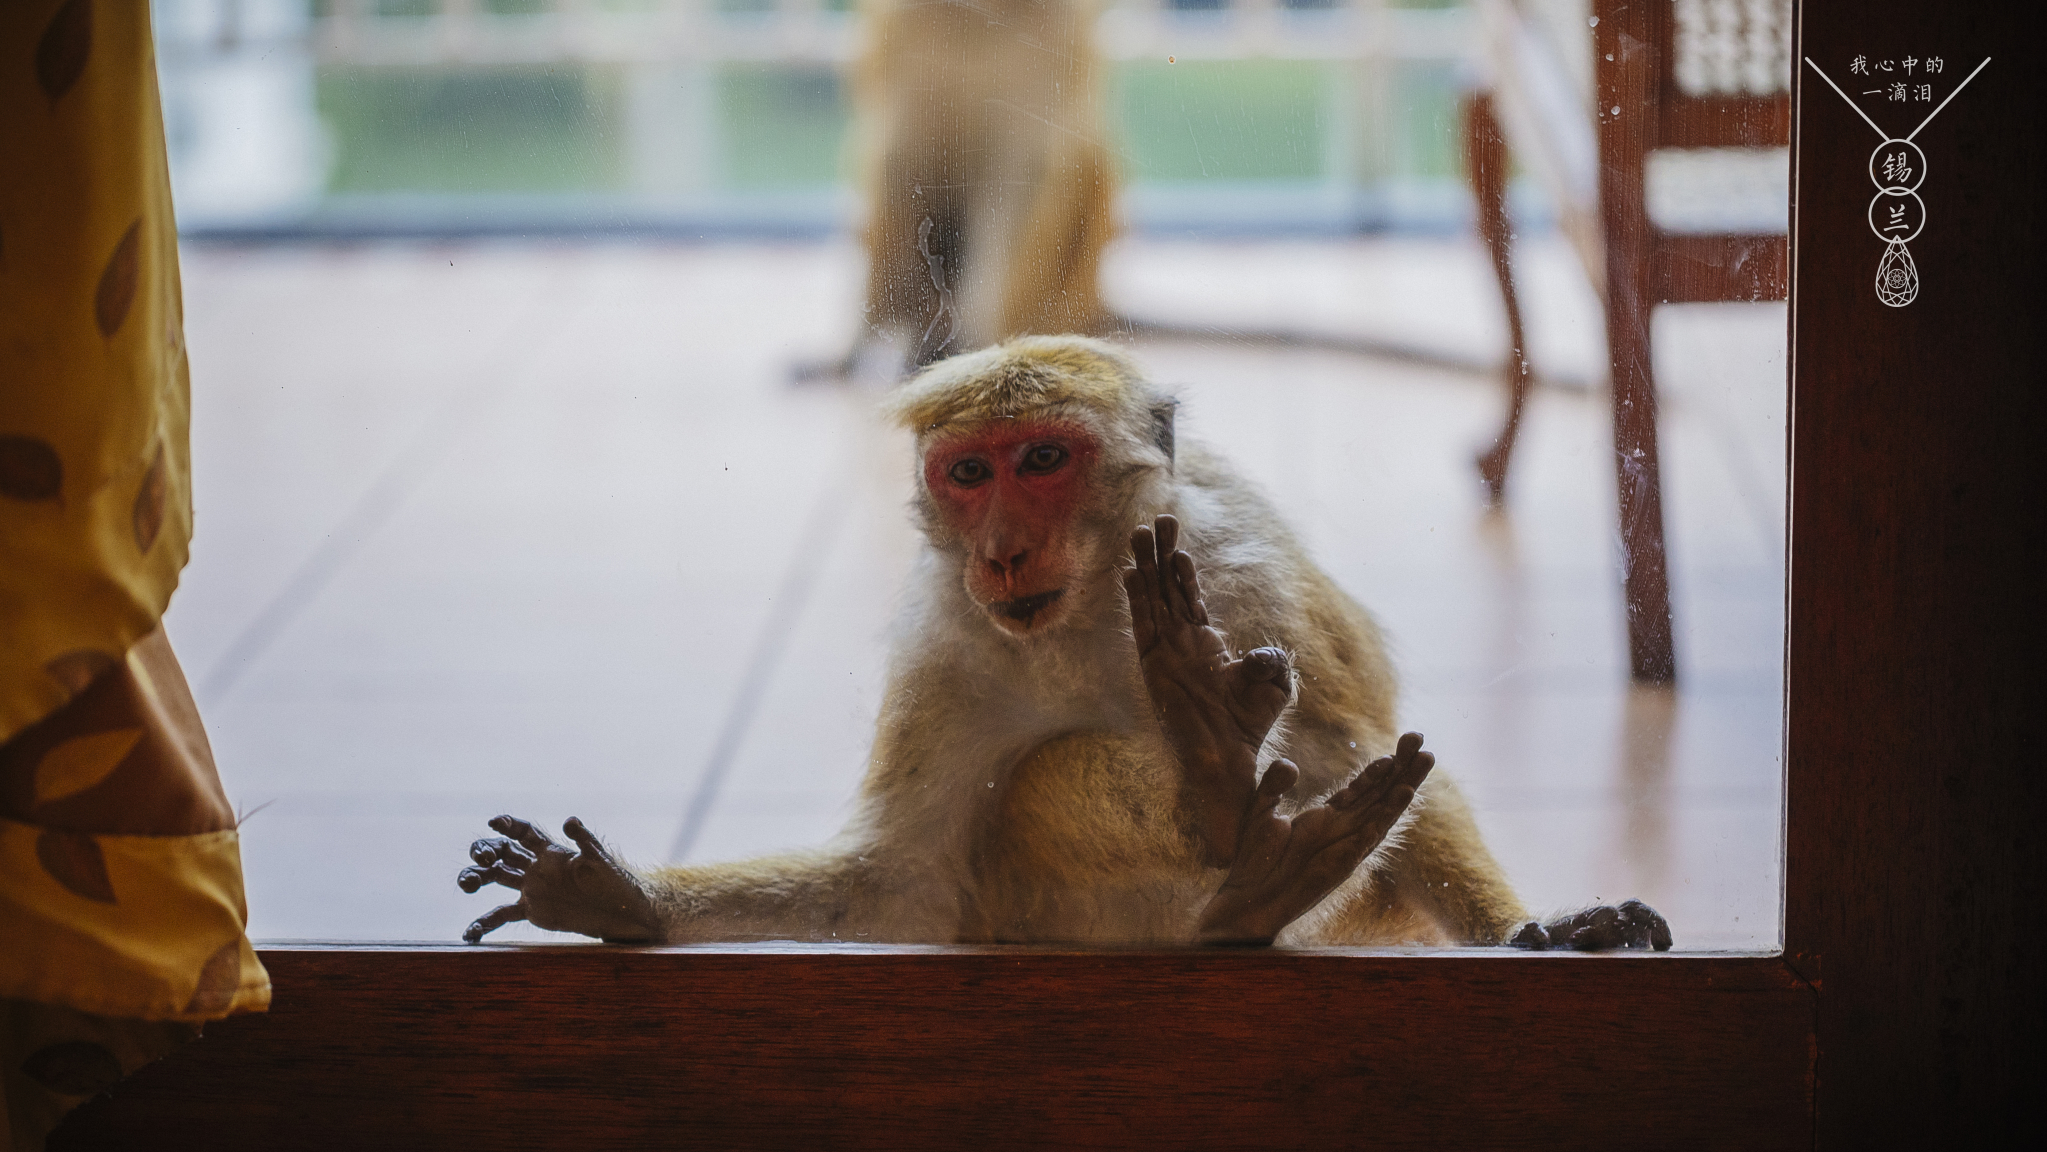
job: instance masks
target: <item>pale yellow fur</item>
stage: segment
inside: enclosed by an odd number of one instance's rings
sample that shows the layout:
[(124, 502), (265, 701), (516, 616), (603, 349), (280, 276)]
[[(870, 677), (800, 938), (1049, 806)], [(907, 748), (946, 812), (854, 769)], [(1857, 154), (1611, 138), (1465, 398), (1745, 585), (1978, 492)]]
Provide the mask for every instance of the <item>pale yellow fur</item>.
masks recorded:
[[(834, 842), (818, 852), (739, 864), (667, 869), (652, 875), (671, 940), (783, 938), (922, 942), (981, 941), (1191, 942), (1201, 909), (1224, 875), (1202, 866), (1174, 811), (1178, 766), (1164, 744), (1143, 689), (1119, 579), (1130, 527), (1171, 512), (1201, 569), (1208, 607), (1238, 650), (1272, 643), (1294, 654), (1299, 694), (1263, 752), (1292, 758), (1303, 772), (1294, 805), (1329, 794), (1396, 741), (1395, 680), (1375, 621), (1311, 562), (1265, 499), (1213, 452), (1184, 442), (1170, 458), (1156, 433), (1171, 400), (1146, 383), (1126, 356), (1095, 341), (1066, 337), (1022, 340), (934, 366), (891, 399), (891, 411), (925, 442), (976, 422), (1052, 412), (1087, 423), (1105, 445), (1084, 546), (1071, 617), (1053, 633), (1018, 638), (996, 627), (961, 587), (964, 543), (949, 535), (919, 492), (927, 544), (901, 624), (858, 815)], [(1280, 936), (1283, 944), (1497, 943), (1526, 918), (1445, 768), (1438, 768), (1407, 817), (1349, 881)]]

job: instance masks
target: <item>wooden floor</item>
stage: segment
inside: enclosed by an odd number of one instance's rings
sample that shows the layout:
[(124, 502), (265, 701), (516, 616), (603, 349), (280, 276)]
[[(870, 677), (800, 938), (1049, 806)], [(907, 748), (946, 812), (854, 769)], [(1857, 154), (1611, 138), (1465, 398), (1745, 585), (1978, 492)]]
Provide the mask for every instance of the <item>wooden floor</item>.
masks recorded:
[[(167, 626), (196, 687), (227, 785), (241, 808), (253, 935), (260, 939), (451, 939), (487, 902), (453, 886), (466, 846), (500, 810), (554, 823), (576, 813), (639, 863), (726, 858), (821, 841), (846, 817), (878, 703), (885, 632), (916, 541), (906, 521), (907, 443), (871, 420), (872, 389), (792, 385), (790, 365), (838, 352), (858, 315), (859, 255), (849, 244), (609, 245), (476, 244), (188, 249), (184, 269), (193, 380), (198, 537)], [(1780, 937), (1785, 315), (1780, 305), (1662, 308), (1655, 320), (1681, 686), (1675, 693), (1629, 690), (1618, 591), (1610, 450), (1595, 307), (1559, 245), (1532, 242), (1522, 271), (1538, 367), (1561, 383), (1535, 395), (1506, 515), (1486, 515), (1470, 460), (1499, 420), (1498, 382), (1450, 367), (1226, 340), (1140, 340), (1140, 361), (1183, 395), (1182, 434), (1218, 443), (1271, 492), (1333, 576), (1376, 612), (1395, 642), (1405, 715), (1472, 795), (1489, 840), (1530, 903), (1542, 908), (1639, 895), (1666, 912), (1686, 949), (1770, 949)], [(1451, 362), (1497, 359), (1504, 329), (1475, 241), (1385, 240), (1206, 243), (1147, 240), (1116, 249), (1106, 276), (1118, 306), (1151, 319), (1312, 329), (1434, 350)]]

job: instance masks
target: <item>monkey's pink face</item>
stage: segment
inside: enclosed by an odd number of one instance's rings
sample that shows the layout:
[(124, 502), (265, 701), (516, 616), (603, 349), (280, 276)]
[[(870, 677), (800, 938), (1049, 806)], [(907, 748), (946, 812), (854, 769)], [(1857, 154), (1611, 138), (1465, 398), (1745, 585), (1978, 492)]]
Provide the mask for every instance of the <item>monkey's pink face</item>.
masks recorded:
[(1064, 602), (1078, 575), (1077, 521), (1088, 500), (1088, 487), (1100, 448), (1097, 440), (1084, 426), (1072, 421), (1022, 420), (993, 422), (932, 444), (924, 457), (924, 479), (945, 524), (967, 543), (964, 583), (971, 597), (1004, 629), (1018, 636), (1045, 630), (1065, 616), (1070, 606)]

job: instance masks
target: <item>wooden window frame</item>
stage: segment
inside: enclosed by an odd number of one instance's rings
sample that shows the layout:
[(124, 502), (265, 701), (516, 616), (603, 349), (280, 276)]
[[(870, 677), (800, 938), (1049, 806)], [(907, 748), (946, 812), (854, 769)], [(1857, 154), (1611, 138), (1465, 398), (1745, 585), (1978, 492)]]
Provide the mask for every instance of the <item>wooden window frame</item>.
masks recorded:
[[(2030, 511), (2043, 482), (2038, 207), (2042, 136), (2026, 119), (2024, 66), (1986, 72), (1924, 135), (1930, 224), (1913, 248), (1925, 286), (1910, 308), (1882, 308), (1871, 291), (1877, 250), (1864, 222), (1869, 130), (1801, 65), (1794, 91), (1784, 942), (1781, 955), (1594, 957), (1467, 952), (1138, 952), (952, 948), (274, 947), (262, 952), (278, 991), (269, 1015), (235, 1018), (82, 1109), (53, 1136), (52, 1148), (127, 1148), (203, 1139), (211, 1148), (450, 1147), (482, 1139), (526, 1146), (1208, 1146), (1933, 1147), (1997, 1131), (2025, 1083), (2009, 1058), (2040, 1020), (2041, 993), (2023, 958), (2040, 956), (2039, 753), (2041, 547)], [(1796, 57), (1917, 52), (1974, 62), (2022, 27), (2021, 7), (1917, 8), (1898, 0), (1801, 4)]]

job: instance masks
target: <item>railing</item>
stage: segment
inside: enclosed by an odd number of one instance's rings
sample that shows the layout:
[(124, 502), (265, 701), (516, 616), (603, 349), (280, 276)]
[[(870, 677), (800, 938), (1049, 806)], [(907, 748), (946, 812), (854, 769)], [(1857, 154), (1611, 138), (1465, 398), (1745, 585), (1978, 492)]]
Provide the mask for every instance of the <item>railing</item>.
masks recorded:
[[(573, 227), (590, 220), (690, 231), (757, 227), (817, 230), (838, 226), (858, 207), (842, 182), (737, 189), (726, 180), (731, 148), (754, 147), (721, 122), (720, 86), (733, 65), (839, 70), (859, 54), (865, 27), (851, 0), (638, 0), (156, 0), (156, 31), (181, 226), (202, 231)], [(1141, 164), (1129, 165), (1124, 217), (1139, 228), (1334, 228), (1453, 225), (1464, 209), (1455, 182), (1432, 157), (1448, 145), (1418, 141), (1451, 107), (1439, 90), (1476, 48), (1475, 21), (1469, 7), (1405, 8), (1380, 0), (1193, 0), (1111, 0), (1096, 24), (1098, 46), (1123, 75), (1166, 61), (1285, 61), (1326, 64), (1314, 122), (1320, 174), (1258, 181), (1166, 178), (1148, 182)], [(619, 119), (603, 130), (623, 148), (622, 175), (603, 190), (561, 194), (504, 186), (461, 191), (380, 190), (331, 180), (353, 140), (319, 96), (329, 81), (403, 84), (496, 69), (553, 69), (601, 76)], [(1409, 110), (1422, 98), (1444, 106), (1418, 120)]]
[[(860, 23), (857, 13), (813, 0), (771, 0), (756, 7), (727, 9), (709, 0), (654, 0), (628, 7), (578, 0), (550, 0), (529, 11), (499, 11), (479, 0), (449, 0), (388, 7), (373, 0), (328, 0), (315, 15), (303, 0), (159, 0), (159, 50), (182, 57), (294, 48), (310, 50), (319, 63), (349, 65), (449, 65), (762, 61), (843, 63), (859, 51)], [(1098, 44), (1110, 59), (1181, 58), (1193, 60), (1278, 59), (1462, 59), (1471, 48), (1471, 13), (1466, 7), (1419, 9), (1390, 7), (1381, 0), (1341, 0), (1329, 5), (1291, 4), (1270, 0), (1231, 0), (1216, 7), (1175, 6), (1152, 0), (1117, 0), (1098, 19)]]

